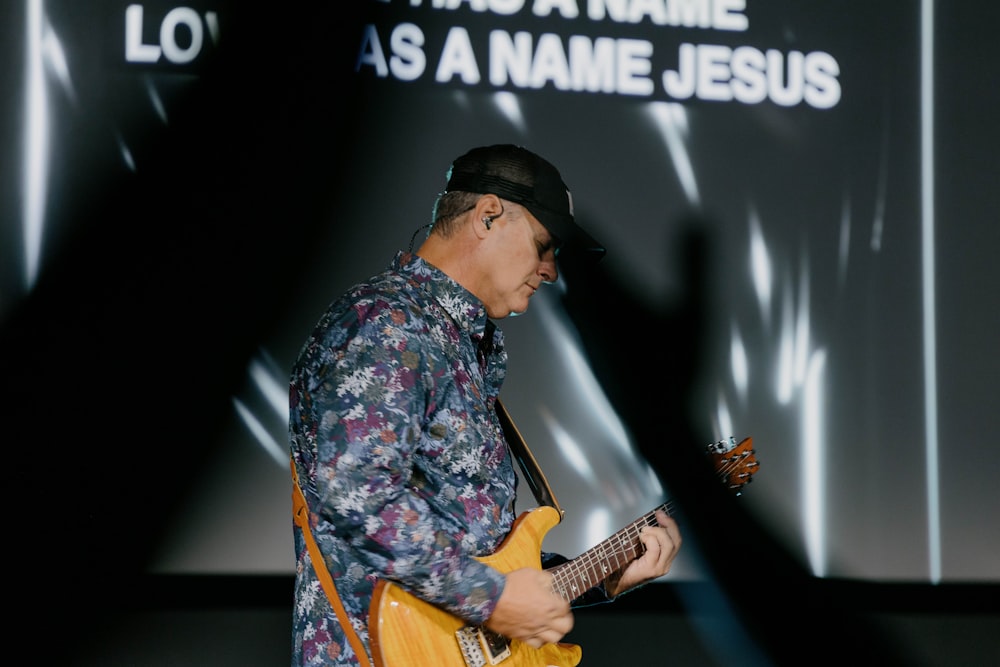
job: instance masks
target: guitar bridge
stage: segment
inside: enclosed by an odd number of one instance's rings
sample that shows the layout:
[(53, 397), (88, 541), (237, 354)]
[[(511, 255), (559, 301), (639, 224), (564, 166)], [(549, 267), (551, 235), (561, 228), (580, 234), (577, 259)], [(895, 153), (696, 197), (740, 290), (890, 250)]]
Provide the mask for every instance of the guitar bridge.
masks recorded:
[(482, 626), (465, 626), (456, 631), (456, 637), (467, 667), (482, 667), (499, 664), (511, 655), (509, 639)]

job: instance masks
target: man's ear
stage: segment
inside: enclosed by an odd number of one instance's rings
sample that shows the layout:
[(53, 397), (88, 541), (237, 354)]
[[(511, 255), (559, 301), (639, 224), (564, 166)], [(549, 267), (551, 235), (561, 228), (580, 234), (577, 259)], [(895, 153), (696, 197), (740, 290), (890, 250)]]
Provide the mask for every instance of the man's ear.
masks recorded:
[(503, 211), (503, 205), (499, 197), (493, 194), (484, 194), (478, 201), (476, 207), (476, 216), (481, 223), (485, 219), (489, 219), (491, 224), (493, 219), (499, 216)]

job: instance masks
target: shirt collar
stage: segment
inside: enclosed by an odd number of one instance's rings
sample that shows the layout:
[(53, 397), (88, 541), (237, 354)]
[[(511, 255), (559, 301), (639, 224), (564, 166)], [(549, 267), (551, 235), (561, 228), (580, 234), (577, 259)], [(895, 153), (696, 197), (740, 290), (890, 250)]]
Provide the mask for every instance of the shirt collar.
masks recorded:
[(427, 292), (448, 314), (455, 322), (459, 328), (467, 332), (472, 339), (478, 342), (489, 332), (491, 339), (494, 327), (488, 318), (485, 306), (481, 300), (442, 271), (422, 258), (407, 251), (400, 251), (392, 261), (391, 268)]

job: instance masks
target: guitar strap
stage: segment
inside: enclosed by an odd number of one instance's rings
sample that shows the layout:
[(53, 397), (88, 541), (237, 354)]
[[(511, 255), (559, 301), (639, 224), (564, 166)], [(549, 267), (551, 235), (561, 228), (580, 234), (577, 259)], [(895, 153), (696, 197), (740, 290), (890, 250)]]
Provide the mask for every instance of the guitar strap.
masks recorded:
[[(333, 607), (339, 622), (362, 667), (370, 667), (367, 651), (351, 624), (320, 550), (312, 533), (309, 521), (309, 513), (305, 498), (300, 486), (295, 461), (291, 458), (290, 465), (293, 483), (293, 521), (302, 530), (313, 565), (324, 591)], [(538, 503), (555, 508), (562, 518), (563, 512), (540, 467), (502, 402), (498, 398), (496, 402), (496, 411), (506, 440), (513, 456), (519, 465)]]
[(513, 456), (519, 465), (536, 499), (540, 504), (552, 507), (557, 510), (561, 519), (564, 514), (545, 476), (523, 437), (514, 423), (508, 411), (499, 398), (496, 399), (496, 411), (504, 434)]

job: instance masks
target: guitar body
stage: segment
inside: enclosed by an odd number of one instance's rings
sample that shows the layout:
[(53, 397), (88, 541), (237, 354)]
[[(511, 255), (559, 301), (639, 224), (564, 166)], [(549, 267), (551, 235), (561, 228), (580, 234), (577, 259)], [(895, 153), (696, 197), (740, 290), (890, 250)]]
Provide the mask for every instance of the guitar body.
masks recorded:
[[(460, 619), (408, 593), (396, 585), (380, 580), (375, 588), (370, 609), (369, 631), (375, 667), (485, 667), (496, 665), (507, 667), (575, 667), (581, 660), (582, 648), (566, 643), (549, 644), (538, 649), (493, 633), (481, 626), (470, 626)], [(552, 576), (552, 590), (568, 601), (597, 584), (610, 573), (619, 571), (641, 555), (644, 549), (639, 538), (643, 527), (657, 525), (656, 511), (672, 512), (668, 501), (572, 560), (547, 569)], [(541, 546), (547, 532), (561, 521), (561, 512), (553, 507), (543, 505), (518, 516), (508, 536), (493, 554), (476, 559), (503, 573), (529, 567), (541, 570)], [(732, 438), (708, 445), (708, 453), (715, 463), (719, 478), (738, 496), (759, 467), (750, 437), (738, 442)]]
[[(582, 658), (582, 648), (566, 643), (549, 644), (537, 649), (516, 640), (503, 640), (503, 646), (495, 652), (478, 644), (477, 630), (455, 616), (408, 593), (398, 586), (383, 580), (376, 585), (370, 611), (370, 632), (373, 657), (377, 667), (481, 667), (489, 665), (502, 665), (506, 667), (575, 667)], [(542, 543), (547, 532), (561, 521), (561, 515), (551, 507), (543, 506), (523, 513), (517, 518), (509, 535), (493, 554), (476, 559), (504, 573), (527, 567), (541, 569), (540, 555)], [(469, 637), (464, 643), (459, 636)]]

